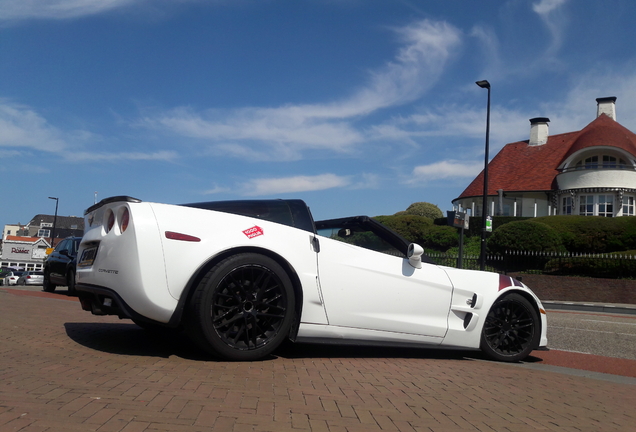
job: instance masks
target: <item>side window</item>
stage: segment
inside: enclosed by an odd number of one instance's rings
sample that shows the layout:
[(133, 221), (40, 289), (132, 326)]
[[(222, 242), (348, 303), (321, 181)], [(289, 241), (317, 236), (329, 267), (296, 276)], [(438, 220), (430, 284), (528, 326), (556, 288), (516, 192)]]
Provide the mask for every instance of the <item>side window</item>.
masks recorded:
[(381, 238), (373, 232), (368, 230), (360, 230), (348, 228), (335, 228), (318, 229), (318, 235), (326, 237), (367, 249), (391, 255), (393, 256), (404, 257), (404, 254)]
[(55, 250), (59, 253), (63, 251), (68, 249), (68, 240), (64, 240), (60, 243), (59, 243)]

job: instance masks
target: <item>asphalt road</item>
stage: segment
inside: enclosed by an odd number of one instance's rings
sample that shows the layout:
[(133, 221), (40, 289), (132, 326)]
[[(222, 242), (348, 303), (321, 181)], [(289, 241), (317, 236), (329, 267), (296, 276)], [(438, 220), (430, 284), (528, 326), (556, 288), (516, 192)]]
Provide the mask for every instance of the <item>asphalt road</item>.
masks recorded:
[(636, 360), (636, 315), (626, 315), (550, 310), (548, 314), (548, 339), (550, 349), (574, 352), (626, 359)]

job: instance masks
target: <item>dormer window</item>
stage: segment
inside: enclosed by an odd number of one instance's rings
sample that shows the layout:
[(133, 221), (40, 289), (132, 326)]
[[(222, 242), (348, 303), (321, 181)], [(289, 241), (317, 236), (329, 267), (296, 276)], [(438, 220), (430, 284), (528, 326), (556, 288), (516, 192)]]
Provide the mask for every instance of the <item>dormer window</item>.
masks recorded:
[[(590, 169), (627, 169), (627, 162), (622, 158), (609, 155), (595, 155), (587, 157), (578, 161), (575, 165), (575, 170)], [(601, 162), (599, 165), (599, 159)]]

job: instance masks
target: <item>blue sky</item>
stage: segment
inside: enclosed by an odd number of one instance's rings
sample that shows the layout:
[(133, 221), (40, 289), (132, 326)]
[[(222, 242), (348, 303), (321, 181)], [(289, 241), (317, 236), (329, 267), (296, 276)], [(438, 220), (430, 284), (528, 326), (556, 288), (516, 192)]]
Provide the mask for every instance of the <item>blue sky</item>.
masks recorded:
[(488, 79), (492, 86), (491, 157), (506, 143), (529, 139), (530, 117), (550, 117), (550, 135), (579, 130), (595, 118), (597, 97), (617, 96), (617, 121), (636, 131), (636, 4), (633, 0), (592, 1), (586, 0), (435, 1), (385, 0), (0, 0), (0, 172), (4, 188), (0, 224), (26, 223), (37, 213), (54, 213), (55, 203), (46, 197), (59, 197), (59, 214), (81, 216), (94, 199), (126, 194), (147, 201), (174, 203), (253, 198), (304, 198), (317, 219), (363, 214), (392, 214), (419, 200), (434, 203), (445, 211), (483, 167), (487, 91), (475, 85), (476, 80)]

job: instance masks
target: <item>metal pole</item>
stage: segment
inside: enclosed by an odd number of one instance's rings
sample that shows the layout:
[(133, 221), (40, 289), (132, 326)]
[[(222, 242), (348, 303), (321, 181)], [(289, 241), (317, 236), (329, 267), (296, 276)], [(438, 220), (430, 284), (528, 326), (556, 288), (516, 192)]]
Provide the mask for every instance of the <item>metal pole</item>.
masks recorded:
[(52, 199), (56, 201), (56, 205), (54, 219), (52, 231), (51, 242), (51, 247), (53, 248), (55, 247), (54, 242), (56, 227), (56, 222), (58, 210), (58, 206), (59, 200), (57, 197), (49, 197), (47, 198)]
[(486, 130), (485, 155), (483, 185), (482, 210), (482, 230), (481, 241), (480, 264), (480, 269), (485, 271), (486, 251), (486, 232), (487, 210), (488, 184), (488, 173), (489, 151), (490, 114), (491, 87), (487, 80), (477, 81), (476, 83), (479, 87), (488, 89), (487, 109)]

